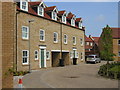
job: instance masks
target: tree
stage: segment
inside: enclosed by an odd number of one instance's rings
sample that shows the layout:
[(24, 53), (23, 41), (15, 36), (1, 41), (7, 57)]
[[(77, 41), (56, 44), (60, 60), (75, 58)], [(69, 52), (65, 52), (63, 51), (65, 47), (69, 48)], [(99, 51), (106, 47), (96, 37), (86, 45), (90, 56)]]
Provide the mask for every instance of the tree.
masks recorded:
[(115, 59), (112, 57), (116, 55), (113, 53), (113, 49), (111, 48), (113, 48), (113, 44), (112, 33), (112, 29), (107, 25), (104, 29), (103, 27), (103, 32), (100, 39), (100, 45), (101, 49), (100, 53), (100, 57), (107, 61), (107, 63), (108, 65), (110, 60), (111, 61)]

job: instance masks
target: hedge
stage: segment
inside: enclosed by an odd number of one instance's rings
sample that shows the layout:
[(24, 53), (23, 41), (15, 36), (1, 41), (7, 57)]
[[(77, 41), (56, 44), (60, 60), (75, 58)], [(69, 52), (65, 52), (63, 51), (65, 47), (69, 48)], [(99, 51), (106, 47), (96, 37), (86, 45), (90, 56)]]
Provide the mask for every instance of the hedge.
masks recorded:
[[(120, 81), (120, 62), (115, 62), (111, 63), (107, 65), (107, 64), (100, 66), (100, 68), (98, 72), (98, 74), (104, 77), (107, 77), (113, 79), (119, 79)], [(108, 68), (108, 77), (107, 74), (107, 66)]]

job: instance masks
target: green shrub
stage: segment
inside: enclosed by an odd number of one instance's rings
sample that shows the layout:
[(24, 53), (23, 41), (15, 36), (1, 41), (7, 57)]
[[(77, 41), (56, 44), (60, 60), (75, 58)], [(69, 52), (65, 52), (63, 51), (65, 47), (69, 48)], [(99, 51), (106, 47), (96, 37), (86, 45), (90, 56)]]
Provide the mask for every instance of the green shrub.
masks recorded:
[[(98, 72), (98, 74), (102, 76), (107, 77), (107, 73), (108, 73), (108, 77), (114, 79), (120, 79), (120, 62), (112, 62), (114, 63), (107, 64), (100, 66), (100, 68)], [(107, 70), (108, 67), (108, 72)]]

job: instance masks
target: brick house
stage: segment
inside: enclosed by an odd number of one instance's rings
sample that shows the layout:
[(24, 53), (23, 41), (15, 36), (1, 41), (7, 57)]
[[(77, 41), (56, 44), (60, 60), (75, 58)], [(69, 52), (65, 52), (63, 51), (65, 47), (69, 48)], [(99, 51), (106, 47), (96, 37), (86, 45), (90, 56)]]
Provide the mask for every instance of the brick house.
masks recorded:
[(15, 42), (14, 44), (15, 38), (15, 29), (16, 31), (15, 27), (16, 23), (15, 22), (15, 17), (16, 13), (15, 15), (16, 10), (15, 7), (16, 7), (14, 3), (13, 4), (12, 0), (9, 0), (9, 2), (1, 2), (0, 0), (0, 8), (1, 6), (0, 11), (1, 11), (0, 14), (1, 18), (0, 16), (1, 21), (0, 19), (0, 25), (1, 25), (0, 29), (2, 29), (0, 35), (1, 33), (0, 37), (1, 35), (1, 52), (0, 56), (1, 54), (1, 59), (0, 59), (2, 63), (2, 88), (12, 88), (13, 86), (13, 77), (10, 73), (9, 75), (9, 68), (10, 70), (13, 66), (13, 61), (15, 58)]
[(85, 54), (86, 56), (92, 54), (94, 54), (99, 55), (99, 51), (98, 46), (99, 37), (92, 37), (90, 34), (89, 37), (85, 36)]
[[(111, 26), (112, 31), (111, 35), (112, 33), (113, 43), (113, 47), (112, 49), (113, 53), (117, 56), (114, 56), (115, 61), (120, 61), (120, 28), (112, 28)], [(101, 50), (102, 47), (99, 46), (99, 50)], [(102, 32), (101, 36), (104, 35), (104, 32)], [(99, 44), (100, 46), (100, 41), (102, 37), (100, 37)]]
[[(71, 12), (67, 14), (68, 13), (64, 10), (62, 11), (58, 11), (57, 7), (53, 6), (49, 7), (44, 4), (44, 2), (28, 2), (29, 0), (23, 1), (25, 0), (20, 0), (20, 2), (12, 2), (13, 6), (11, 9), (4, 7), (7, 10), (3, 12), (9, 11), (10, 12), (4, 13), (8, 18), (10, 17), (6, 15), (9, 13), (12, 17), (10, 19), (13, 20), (9, 26), (13, 26), (13, 28), (11, 34), (6, 35), (9, 40), (11, 36), (13, 40), (12, 39), (11, 45), (13, 45), (13, 50), (12, 54), (13, 58), (11, 58), (13, 62), (14, 67), (17, 71), (34, 70), (42, 68), (54, 67), (59, 66), (59, 60), (62, 59), (64, 60), (64, 64), (67, 65), (73, 64), (73, 58), (77, 58), (77, 63), (79, 63), (85, 59), (84, 57), (85, 53), (84, 44), (84, 38), (85, 30), (83, 26), (82, 25), (82, 18), (76, 18), (76, 16), (72, 13)], [(9, 3), (5, 5), (9, 5)], [(7, 29), (6, 31), (3, 32), (7, 32)], [(3, 23), (4, 24), (7, 22)]]

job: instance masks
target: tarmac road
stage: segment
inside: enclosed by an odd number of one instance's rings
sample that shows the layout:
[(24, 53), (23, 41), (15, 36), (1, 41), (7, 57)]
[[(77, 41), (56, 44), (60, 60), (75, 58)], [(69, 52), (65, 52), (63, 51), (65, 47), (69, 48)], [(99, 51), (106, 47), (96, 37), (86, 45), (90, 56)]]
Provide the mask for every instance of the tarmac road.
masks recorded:
[(118, 88), (118, 82), (119, 81), (105, 78), (102, 77), (97, 74), (98, 71), (100, 66), (105, 63), (107, 62), (103, 62), (95, 64), (87, 64), (83, 62), (81, 64), (77, 65), (71, 65), (63, 67), (58, 67), (43, 69), (38, 70), (40, 71), (34, 71), (30, 74), (25, 75), (23, 78), (23, 84), (25, 88)]

